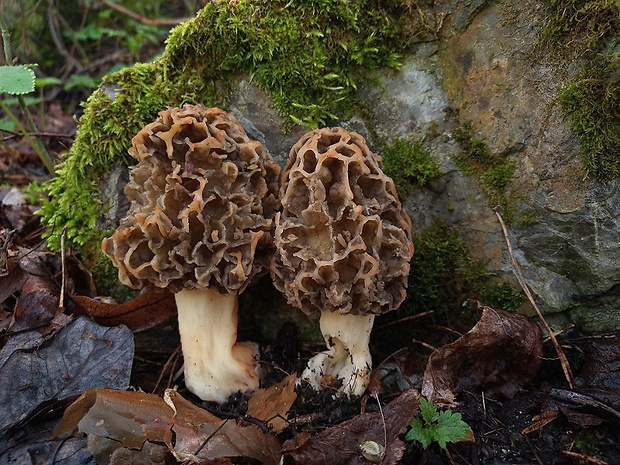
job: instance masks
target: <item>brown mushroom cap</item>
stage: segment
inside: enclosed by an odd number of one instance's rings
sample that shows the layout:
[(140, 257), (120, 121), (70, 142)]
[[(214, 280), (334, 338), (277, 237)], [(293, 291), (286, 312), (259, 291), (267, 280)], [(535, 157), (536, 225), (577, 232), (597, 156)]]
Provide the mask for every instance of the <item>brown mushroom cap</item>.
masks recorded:
[(255, 276), (266, 270), (272, 251), (271, 231), (273, 218), (278, 208), (277, 185), (279, 166), (259, 142), (250, 139), (234, 116), (217, 108), (206, 108), (201, 105), (186, 105), (182, 108), (170, 108), (160, 113), (158, 119), (141, 130), (133, 139), (129, 153), (140, 162), (130, 170), (130, 180), (124, 191), (131, 202), (130, 210), (112, 237), (103, 240), (102, 249), (114, 262), (119, 269), (119, 279), (128, 286), (140, 288), (150, 283), (174, 290), (214, 287), (222, 293), (241, 292)]
[(271, 271), (276, 287), (284, 293), (290, 303), (308, 313), (327, 310), (351, 314), (379, 314), (397, 308), (405, 298), (407, 281), (413, 249), (411, 238), (411, 221), (402, 208), (393, 181), (382, 170), (382, 158), (371, 152), (362, 136), (341, 128), (324, 128), (307, 133), (293, 147), (282, 175), (282, 184), (280, 193), (283, 211), (276, 216), (275, 244), (277, 250), (272, 263)]

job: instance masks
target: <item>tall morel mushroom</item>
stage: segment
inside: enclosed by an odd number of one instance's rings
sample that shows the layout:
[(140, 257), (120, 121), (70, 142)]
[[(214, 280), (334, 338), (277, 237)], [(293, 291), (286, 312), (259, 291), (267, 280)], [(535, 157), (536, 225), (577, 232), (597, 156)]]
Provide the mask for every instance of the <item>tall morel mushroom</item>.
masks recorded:
[(396, 309), (405, 298), (409, 265), (414, 250), (411, 238), (411, 223), (398, 198), (393, 180), (382, 172), (382, 159), (370, 151), (361, 135), (341, 128), (325, 128), (307, 133), (293, 147), (283, 173), (280, 193), (283, 210), (276, 217), (275, 241), (276, 249), (271, 268), (274, 283), (291, 304), (307, 313), (320, 312), (320, 325), (328, 350), (312, 358), (302, 376), (316, 388), (331, 386), (337, 388), (340, 394), (361, 395), (367, 386), (371, 369), (371, 359), (368, 344), (375, 315)]
[(163, 110), (158, 119), (141, 130), (134, 138), (129, 153), (139, 161), (131, 170), (125, 192), (131, 203), (129, 212), (111, 238), (103, 239), (102, 248), (119, 269), (119, 279), (128, 286), (136, 288), (152, 285), (175, 292), (184, 362), (185, 382), (189, 390), (204, 400), (223, 402), (234, 392), (256, 388), (259, 384), (256, 366), (257, 346), (251, 343), (237, 343), (237, 295), (258, 276), (267, 270), (273, 249), (272, 222), (279, 205), (277, 194), (278, 165), (260, 143), (250, 139), (234, 116), (216, 108), (205, 108), (199, 104)]

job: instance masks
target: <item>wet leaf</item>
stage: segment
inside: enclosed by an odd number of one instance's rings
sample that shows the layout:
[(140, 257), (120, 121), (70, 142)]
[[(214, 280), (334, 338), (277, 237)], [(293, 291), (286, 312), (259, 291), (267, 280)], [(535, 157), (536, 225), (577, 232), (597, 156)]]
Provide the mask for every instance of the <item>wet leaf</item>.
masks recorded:
[(47, 325), (58, 315), (63, 312), (59, 305), (59, 293), (56, 284), (48, 277), (29, 275), (22, 286), (20, 295), (16, 304), (13, 315), (14, 322), (12, 326), (12, 331), (40, 327)]
[(41, 422), (31, 423), (20, 429), (17, 434), (0, 435), (0, 464), (36, 465), (59, 464), (74, 465), (96, 465), (95, 459), (87, 449), (86, 438), (49, 439), (57, 422), (55, 419)]
[(114, 326), (123, 324), (135, 332), (147, 330), (167, 320), (176, 315), (176, 306), (174, 296), (171, 292), (164, 290), (152, 289), (127, 302), (120, 304), (112, 304), (82, 296), (73, 296), (72, 299), (79, 308), (78, 313), (91, 315), (99, 324), (106, 326)]
[(38, 331), (29, 331), (12, 336), (0, 352), (0, 431), (27, 420), (34, 413), (46, 408), (51, 408), (78, 395), (87, 388), (107, 386), (125, 388), (129, 385), (130, 374), (134, 351), (133, 336), (129, 330), (123, 327), (111, 328), (102, 327), (86, 318), (78, 318), (48, 337), (43, 337)]
[[(283, 444), (284, 463), (311, 465), (344, 463), (352, 465), (360, 465), (368, 463), (359, 447), (371, 441), (383, 446), (385, 442), (382, 417), (380, 412), (359, 414), (352, 419), (330, 428), (314, 436), (306, 432), (301, 433)], [(402, 457), (405, 445), (399, 436), (405, 431), (412, 418), (419, 414), (418, 392), (414, 390), (407, 390), (383, 409), (387, 433), (387, 442), (384, 455), (381, 463), (385, 465), (396, 465)]]
[(154, 445), (165, 443), (178, 460), (212, 460), (229, 457), (246, 457), (258, 460), (265, 464), (278, 464), (280, 457), (280, 444), (274, 436), (253, 425), (241, 425), (232, 420), (223, 420), (187, 401), (174, 391), (166, 391), (165, 400), (152, 394), (101, 389), (89, 389), (67, 409), (55, 433), (58, 436), (79, 431), (89, 435), (89, 442), (97, 441), (99, 449), (93, 451), (97, 457), (110, 456), (120, 447), (124, 448), (121, 454), (127, 454), (133, 449), (150, 448)]
[(247, 414), (260, 420), (267, 421), (269, 425), (276, 434), (284, 430), (287, 424), (286, 420), (289, 409), (298, 396), (295, 392), (296, 375), (290, 375), (281, 382), (266, 389), (257, 389), (248, 402), (248, 409)]
[(516, 394), (519, 388), (529, 382), (535, 375), (541, 365), (542, 347), (541, 331), (537, 325), (521, 315), (493, 309), (489, 307), (483, 307), (483, 313), (479, 322), (467, 333), (454, 342), (438, 349), (430, 357), (423, 377), (422, 395), (436, 403), (453, 405), (457, 394), (466, 390), (482, 389), (487, 396), (511, 398)]

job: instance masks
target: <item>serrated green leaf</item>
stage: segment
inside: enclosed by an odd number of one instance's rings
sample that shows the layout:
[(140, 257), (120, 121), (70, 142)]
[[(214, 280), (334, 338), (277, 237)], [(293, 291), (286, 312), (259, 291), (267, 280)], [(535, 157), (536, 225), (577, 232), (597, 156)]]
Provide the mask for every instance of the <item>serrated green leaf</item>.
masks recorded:
[(419, 441), (425, 449), (435, 440), (440, 446), (445, 449), (448, 442), (455, 442), (466, 439), (470, 430), (469, 426), (463, 421), (460, 413), (453, 413), (449, 410), (439, 412), (433, 402), (420, 397), (420, 407), (421, 415), (413, 419), (410, 424), (411, 428), (407, 433), (405, 437), (407, 441)]
[(463, 421), (460, 413), (453, 413), (449, 410), (440, 412), (437, 424), (433, 429), (434, 431), (434, 437), (442, 448), (446, 447), (447, 442), (458, 442), (456, 441), (467, 439), (467, 433), (470, 429), (468, 425)]
[(412, 420), (410, 424), (411, 428), (407, 433), (405, 437), (406, 441), (419, 441), (425, 450), (431, 443), (433, 439), (431, 430), (424, 427), (422, 421), (418, 416)]
[(34, 91), (35, 75), (34, 71), (25, 65), (20, 65), (18, 66), (0, 66), (0, 91), (13, 95), (22, 95)]
[(420, 398), (420, 410), (423, 418), (427, 426), (433, 425), (432, 424), (439, 419), (439, 414), (437, 409), (433, 402), (429, 401), (421, 396)]

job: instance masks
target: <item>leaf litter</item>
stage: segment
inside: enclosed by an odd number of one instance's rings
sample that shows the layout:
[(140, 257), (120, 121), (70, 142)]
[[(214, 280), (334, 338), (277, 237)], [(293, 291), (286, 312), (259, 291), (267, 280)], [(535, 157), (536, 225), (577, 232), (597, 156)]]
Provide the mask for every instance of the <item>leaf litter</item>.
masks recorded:
[[(66, 287), (68, 308), (59, 314), (59, 258), (37, 247), (31, 237), (26, 242), (24, 229), (6, 229), (8, 218), (0, 214), (0, 302), (3, 312), (1, 317), (0, 388), (4, 435), (0, 435), (0, 463), (45, 463), (46, 459), (92, 464), (94, 452), (100, 463), (173, 463), (177, 462), (226, 463), (277, 463), (283, 451), (286, 463), (417, 463), (420, 456), (406, 448), (403, 439), (412, 419), (419, 413), (417, 391), (411, 388), (399, 393), (393, 386), (373, 389), (373, 397), (397, 398), (386, 404), (383, 411), (364, 411), (351, 412), (351, 408), (318, 394), (319, 403), (309, 403), (307, 394), (301, 398), (294, 374), (255, 392), (247, 401), (248, 408), (228, 406), (233, 412), (213, 414), (170, 390), (162, 397), (128, 391), (134, 340), (131, 332), (147, 334), (175, 315), (174, 296), (165, 292), (148, 292), (122, 304), (104, 303), (97, 295), (90, 272), (70, 251), (66, 255)], [(540, 364), (540, 329), (526, 318), (480, 305), (482, 317), (479, 323), (460, 339), (433, 352), (428, 362), (422, 387), (425, 396), (453, 406), (458, 401), (468, 422), (475, 424), (470, 402), (471, 392), (481, 392), (491, 397), (510, 399), (530, 383)], [(587, 356), (577, 390), (552, 389), (532, 397), (530, 430), (522, 422), (519, 430), (523, 436), (536, 432), (539, 436), (564, 418), (580, 429), (616, 421), (618, 402), (618, 339), (585, 339), (576, 343)], [(72, 399), (81, 394), (81, 420), (70, 407), (67, 412), (75, 427), (65, 429), (62, 439), (50, 439), (46, 432), (55, 428), (60, 414)], [(328, 422), (318, 427), (301, 416), (304, 401)], [(476, 456), (489, 449), (484, 428), (476, 424), (480, 442), (470, 450)], [(27, 228), (19, 211), (12, 211), (10, 227)], [(485, 407), (484, 416), (493, 415), (493, 407)], [(148, 396), (149, 401), (136, 401), (136, 396)], [(452, 455), (462, 445), (450, 446)], [(433, 447), (423, 452), (431, 458)], [(278, 372), (276, 361), (270, 372)], [(79, 431), (88, 432), (87, 439)]]
[(68, 408), (55, 433), (59, 436), (79, 431), (89, 436), (89, 449), (95, 457), (104, 462), (119, 448), (124, 448), (122, 455), (126, 457), (135, 454), (138, 461), (146, 448), (150, 456), (154, 448), (165, 455), (162, 444), (166, 445), (168, 451), (179, 461), (189, 460), (197, 462), (228, 457), (249, 457), (268, 465), (277, 465), (280, 458), (280, 444), (275, 436), (263, 431), (255, 425), (228, 419), (223, 420), (190, 402), (174, 391), (167, 391), (163, 399), (156, 395), (136, 392), (95, 389), (89, 389)]

